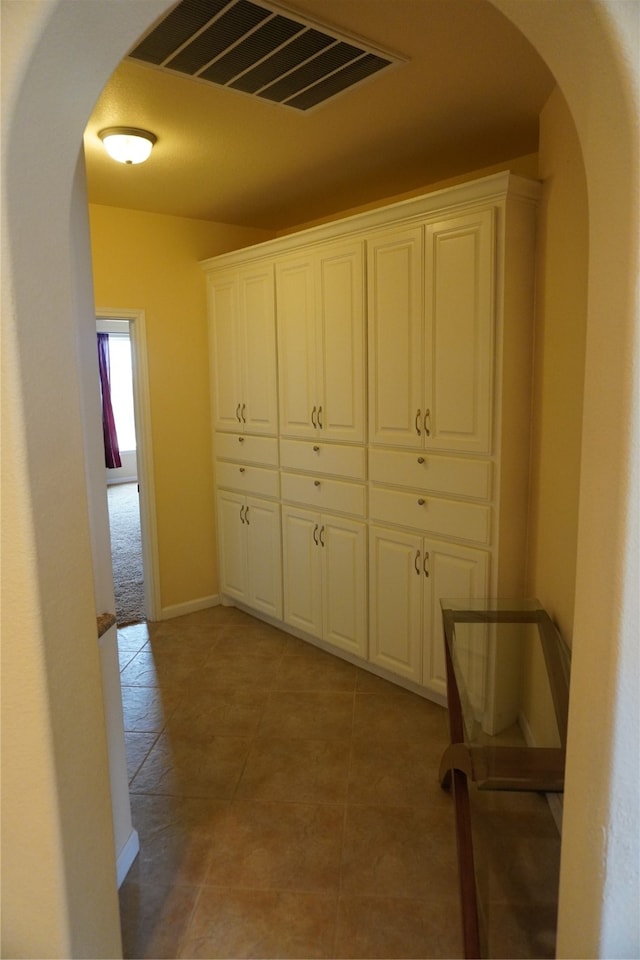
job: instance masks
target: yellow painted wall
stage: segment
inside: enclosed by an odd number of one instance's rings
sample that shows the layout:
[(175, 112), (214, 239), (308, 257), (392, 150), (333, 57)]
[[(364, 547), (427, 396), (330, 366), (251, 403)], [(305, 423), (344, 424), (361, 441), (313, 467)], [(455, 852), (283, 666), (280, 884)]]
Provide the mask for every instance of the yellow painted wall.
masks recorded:
[(542, 111), (540, 121), (540, 179), (545, 183), (539, 213), (537, 294), (534, 377), (532, 461), (528, 571), (528, 593), (538, 597), (557, 624), (567, 644), (572, 642), (576, 575), (578, 519), (587, 308), (588, 228), (586, 183), (581, 153), (572, 118), (560, 90), (556, 88)]
[(214, 521), (214, 499), (211, 478), (211, 446), (205, 281), (198, 260), (270, 238), (265, 231), (96, 205), (89, 206), (96, 308), (141, 309), (145, 311), (160, 575), (160, 603), (162, 610), (216, 595), (218, 589)]

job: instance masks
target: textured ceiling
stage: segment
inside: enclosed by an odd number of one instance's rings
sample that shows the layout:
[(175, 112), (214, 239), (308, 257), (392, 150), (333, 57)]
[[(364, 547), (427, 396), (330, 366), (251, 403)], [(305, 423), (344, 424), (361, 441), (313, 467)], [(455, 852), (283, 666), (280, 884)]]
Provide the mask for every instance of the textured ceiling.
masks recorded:
[[(544, 64), (517, 30), (486, 0), (296, 0), (283, 9), (399, 56), (405, 60), (306, 113), (125, 58), (106, 85), (87, 126), (85, 144), (90, 202), (279, 230), (537, 150), (539, 113), (554, 84)], [(96, 133), (110, 125), (141, 126), (159, 137), (149, 162), (134, 167), (116, 164), (106, 156)]]

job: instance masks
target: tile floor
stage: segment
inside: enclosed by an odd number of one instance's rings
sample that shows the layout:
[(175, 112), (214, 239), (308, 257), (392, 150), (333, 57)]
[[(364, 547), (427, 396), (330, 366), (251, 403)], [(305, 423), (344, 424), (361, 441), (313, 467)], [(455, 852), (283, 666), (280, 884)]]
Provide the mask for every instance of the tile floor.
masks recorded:
[[(454, 958), (462, 955), (452, 799), (437, 785), (439, 759), (448, 741), (446, 710), (231, 608), (219, 607), (170, 621), (124, 627), (118, 633), (133, 822), (140, 836), (141, 850), (119, 893), (125, 958), (291, 958)], [(525, 920), (516, 919), (506, 956), (548, 955), (523, 953), (521, 931), (533, 922), (525, 907)], [(488, 886), (500, 888), (499, 870), (490, 868)], [(524, 814), (532, 814), (530, 796)]]

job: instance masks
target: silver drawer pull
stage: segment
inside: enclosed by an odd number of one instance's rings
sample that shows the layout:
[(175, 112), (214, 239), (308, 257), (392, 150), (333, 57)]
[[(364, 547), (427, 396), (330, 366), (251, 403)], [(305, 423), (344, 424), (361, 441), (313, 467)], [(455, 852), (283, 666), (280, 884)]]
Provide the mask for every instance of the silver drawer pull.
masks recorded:
[(318, 445), (314, 445), (313, 447), (313, 451), (315, 452), (319, 452), (320, 451), (320, 447)]
[(322, 524), (319, 535), (320, 543), (323, 548), (325, 547), (324, 534), (325, 527)]
[(240, 473), (244, 473), (245, 472), (245, 468), (244, 467), (240, 467), (239, 470)]
[(317, 429), (316, 414), (316, 406), (314, 405), (311, 415), (311, 419), (314, 429)]
[(423, 569), (425, 577), (430, 577), (429, 567), (429, 563), (430, 555), (428, 551), (425, 551), (423, 565)]
[(242, 423), (240, 415), (241, 404), (239, 402), (236, 409), (236, 417), (239, 423)]
[(245, 439), (243, 436), (238, 436), (238, 442), (243, 443)]
[(320, 485), (320, 481), (318, 480), (314, 480), (314, 486), (319, 487)]
[(318, 524), (317, 523), (314, 528), (313, 535), (314, 542), (318, 547), (319, 543), (317, 537), (318, 528)]
[(419, 565), (420, 557), (420, 550), (417, 550), (415, 559), (414, 564), (416, 574), (420, 575), (420, 569)]
[(430, 428), (429, 424), (430, 418), (430, 409), (426, 409), (424, 417), (424, 428), (425, 434), (428, 438), (430, 435)]
[(417, 460), (418, 464), (424, 464), (425, 460), (425, 458), (423, 457), (418, 457)]
[(243, 516), (245, 508), (246, 507), (242, 506), (240, 508), (240, 518), (242, 523), (244, 524), (245, 522), (244, 516)]
[(318, 421), (318, 427), (323, 430), (322, 415), (322, 405), (320, 405), (318, 409), (317, 419)]
[(420, 409), (418, 409), (416, 414), (415, 421), (415, 427), (417, 435), (420, 436), (420, 427), (419, 422), (421, 417), (421, 413)]
[(424, 505), (426, 501), (425, 500), (424, 498), (419, 498), (417, 502), (419, 506), (420, 506)]

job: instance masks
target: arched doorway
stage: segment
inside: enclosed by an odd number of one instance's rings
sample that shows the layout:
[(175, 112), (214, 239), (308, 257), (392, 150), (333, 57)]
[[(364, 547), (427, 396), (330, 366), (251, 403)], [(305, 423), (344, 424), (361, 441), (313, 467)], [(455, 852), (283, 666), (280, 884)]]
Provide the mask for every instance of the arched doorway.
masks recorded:
[[(171, 5), (168, 0), (122, 5), (103, 0), (83, 7), (60, 0), (43, 8), (14, 3), (9, 12), (14, 43), (5, 63), (7, 71), (3, 176), (5, 196), (5, 386), (7, 392), (5, 440), (11, 444), (12, 462), (5, 486), (11, 593), (5, 624), (5, 755), (19, 773), (6, 780), (5, 888), (10, 887), (11, 923), (22, 944), (42, 942), (47, 956), (114, 955), (117, 932), (98, 665), (86, 642), (93, 630), (94, 600), (105, 589), (98, 508), (91, 501), (92, 452), (85, 449), (82, 420), (89, 390), (84, 378), (86, 314), (93, 323), (85, 191), (77, 153), (90, 108), (121, 57), (154, 17)], [(633, 807), (637, 801), (637, 771), (623, 761), (624, 744), (637, 733), (637, 567), (637, 497), (630, 485), (638, 425), (632, 418), (632, 357), (638, 334), (634, 295), (637, 272), (637, 107), (634, 103), (634, 39), (639, 25), (636, 3), (523, 4), (492, 0), (529, 38), (556, 77), (573, 113), (584, 154), (590, 209), (590, 276), (585, 421), (576, 614), (570, 748), (559, 926), (559, 955), (612, 954), (631, 942), (637, 920), (630, 912), (637, 880), (638, 844)], [(30, 903), (39, 903), (38, 925), (32, 922)], [(56, 517), (51, 510), (52, 493), (58, 493)], [(79, 31), (85, 57), (77, 56)], [(59, 417), (51, 417), (53, 397)]]

